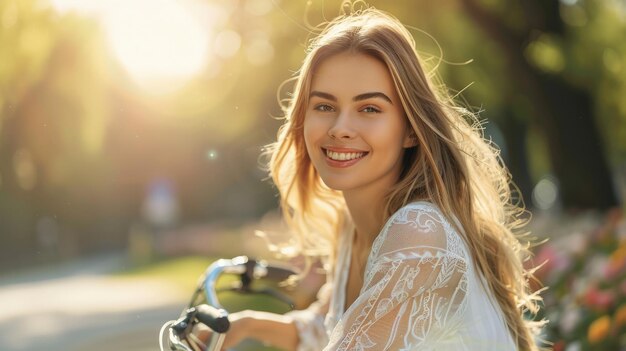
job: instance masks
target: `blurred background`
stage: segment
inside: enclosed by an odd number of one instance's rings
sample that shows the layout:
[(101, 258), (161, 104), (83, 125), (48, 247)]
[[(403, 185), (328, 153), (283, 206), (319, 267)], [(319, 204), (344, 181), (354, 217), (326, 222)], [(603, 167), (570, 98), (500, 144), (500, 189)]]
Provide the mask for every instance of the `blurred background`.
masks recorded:
[[(0, 350), (112, 350), (156, 350), (159, 325), (177, 316), (192, 291), (197, 276), (213, 258), (245, 254), (270, 257), (263, 240), (254, 235), (256, 229), (280, 236), (276, 191), (260, 166), (262, 147), (274, 140), (280, 121), (279, 97), (289, 90), (278, 87), (299, 68), (312, 27), (339, 14), (340, 1), (230, 0), (0, 0)], [(535, 263), (551, 260), (537, 274), (549, 289), (542, 315), (552, 321), (544, 334), (560, 350), (626, 349), (626, 227), (621, 206), (626, 190), (626, 3), (622, 0), (506, 0), (370, 1), (371, 5), (391, 13), (411, 27), (422, 57), (464, 104), (481, 113), (486, 122), (484, 133), (498, 145), (532, 216), (532, 234), (550, 241), (536, 249)]]

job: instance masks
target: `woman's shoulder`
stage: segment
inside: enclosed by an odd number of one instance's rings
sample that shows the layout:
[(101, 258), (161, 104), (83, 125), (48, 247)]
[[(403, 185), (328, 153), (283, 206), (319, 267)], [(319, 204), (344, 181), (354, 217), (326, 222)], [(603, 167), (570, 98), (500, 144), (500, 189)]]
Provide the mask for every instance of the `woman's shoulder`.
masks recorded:
[(412, 224), (415, 228), (419, 228), (427, 230), (432, 230), (437, 225), (446, 227), (450, 227), (450, 222), (437, 205), (428, 201), (422, 200), (420, 201), (410, 202), (399, 209), (391, 215), (386, 224), (385, 227), (389, 227), (400, 224)]
[[(398, 245), (404, 245), (405, 247), (420, 246), (427, 246), (464, 257), (467, 257), (467, 251), (463, 239), (458, 230), (462, 230), (455, 218), (449, 219), (436, 204), (428, 201), (416, 201), (405, 205), (392, 214), (386, 223), (374, 244), (374, 248), (377, 252), (382, 246), (391, 247), (398, 247)], [(458, 226), (452, 225), (453, 221)]]

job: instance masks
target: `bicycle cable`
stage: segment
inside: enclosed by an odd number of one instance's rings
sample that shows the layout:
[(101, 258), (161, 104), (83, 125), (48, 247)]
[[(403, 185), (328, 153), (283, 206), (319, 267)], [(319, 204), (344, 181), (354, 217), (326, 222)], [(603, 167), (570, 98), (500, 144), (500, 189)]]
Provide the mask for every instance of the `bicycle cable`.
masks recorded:
[(160, 349), (161, 351), (165, 351), (164, 347), (163, 346), (163, 342), (164, 338), (165, 330), (171, 327), (176, 321), (177, 320), (170, 320), (163, 324), (159, 333), (159, 343)]

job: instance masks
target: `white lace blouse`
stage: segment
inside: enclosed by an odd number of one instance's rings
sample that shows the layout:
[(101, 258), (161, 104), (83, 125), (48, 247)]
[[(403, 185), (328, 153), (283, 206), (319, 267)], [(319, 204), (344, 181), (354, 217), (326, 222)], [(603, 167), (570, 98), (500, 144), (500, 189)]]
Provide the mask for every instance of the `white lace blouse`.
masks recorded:
[(305, 310), (289, 312), (296, 324), (300, 339), (298, 351), (361, 350), (478, 350), (495, 351), (516, 349), (498, 304), (484, 285), (482, 275), (475, 270), (469, 252), (463, 239), (435, 205), (427, 202), (414, 202), (400, 209), (389, 219), (374, 242), (366, 265), (363, 284), (359, 296), (349, 308), (345, 310), (345, 296), (349, 269), (353, 231), (341, 238), (335, 273), (320, 290), (317, 301)]

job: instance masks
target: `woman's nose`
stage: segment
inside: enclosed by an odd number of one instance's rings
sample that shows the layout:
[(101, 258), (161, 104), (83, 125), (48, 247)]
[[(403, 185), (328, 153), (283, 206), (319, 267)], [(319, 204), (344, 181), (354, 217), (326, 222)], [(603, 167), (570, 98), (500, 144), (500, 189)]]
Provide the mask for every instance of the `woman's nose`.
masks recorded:
[(346, 113), (340, 113), (336, 118), (331, 126), (328, 131), (329, 136), (334, 139), (350, 139), (356, 137), (356, 132), (353, 127), (350, 120), (350, 116)]

